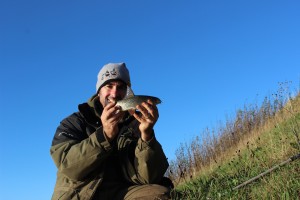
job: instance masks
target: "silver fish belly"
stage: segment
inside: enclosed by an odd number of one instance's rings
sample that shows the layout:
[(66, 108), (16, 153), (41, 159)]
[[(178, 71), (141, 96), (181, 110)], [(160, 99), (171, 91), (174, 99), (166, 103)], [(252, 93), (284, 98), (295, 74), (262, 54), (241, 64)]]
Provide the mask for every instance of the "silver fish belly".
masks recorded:
[(118, 106), (120, 107), (122, 111), (130, 110), (131, 109), (135, 109), (137, 105), (141, 104), (142, 102), (146, 102), (148, 99), (152, 101), (156, 105), (161, 103), (161, 100), (159, 98), (151, 96), (141, 95), (137, 95), (121, 100), (117, 101), (116, 106)]

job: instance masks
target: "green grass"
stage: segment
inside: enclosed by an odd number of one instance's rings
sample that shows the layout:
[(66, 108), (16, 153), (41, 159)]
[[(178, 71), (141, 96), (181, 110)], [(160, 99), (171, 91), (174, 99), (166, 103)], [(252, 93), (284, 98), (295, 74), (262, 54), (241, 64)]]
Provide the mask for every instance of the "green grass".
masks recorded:
[(229, 156), (227, 160), (210, 167), (210, 169), (201, 173), (195, 178), (187, 182), (179, 184), (175, 189), (173, 199), (188, 199), (192, 200), (207, 199), (300, 199), (300, 159), (294, 161), (282, 166), (257, 180), (237, 190), (232, 189), (242, 183), (277, 165), (295, 155), (300, 154), (299, 134), (300, 136), (300, 113), (292, 113), (292, 115), (284, 115), (285, 119), (278, 122), (276, 120), (263, 132), (244, 142), (245, 144), (235, 151), (234, 155)]

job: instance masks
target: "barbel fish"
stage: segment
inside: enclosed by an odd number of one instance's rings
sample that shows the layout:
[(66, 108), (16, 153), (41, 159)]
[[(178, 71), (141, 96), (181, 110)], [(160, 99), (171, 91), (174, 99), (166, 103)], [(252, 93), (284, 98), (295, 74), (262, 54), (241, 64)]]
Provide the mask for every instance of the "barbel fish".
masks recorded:
[(159, 98), (152, 96), (140, 95), (136, 95), (134, 96), (133, 96), (117, 101), (116, 106), (119, 106), (121, 109), (121, 111), (127, 111), (125, 110), (135, 109), (135, 107), (143, 102), (145, 102), (149, 99), (150, 100), (156, 105), (161, 103), (162, 102)]

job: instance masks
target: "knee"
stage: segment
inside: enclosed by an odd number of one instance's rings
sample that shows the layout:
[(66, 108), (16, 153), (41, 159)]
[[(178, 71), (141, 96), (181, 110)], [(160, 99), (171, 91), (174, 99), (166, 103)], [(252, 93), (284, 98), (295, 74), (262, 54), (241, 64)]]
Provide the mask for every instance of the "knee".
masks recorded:
[(133, 188), (132, 189), (126, 196), (124, 199), (129, 200), (167, 200), (171, 199), (170, 194), (170, 189), (167, 187), (160, 185), (154, 184), (150, 184), (152, 185), (147, 185), (137, 186)]

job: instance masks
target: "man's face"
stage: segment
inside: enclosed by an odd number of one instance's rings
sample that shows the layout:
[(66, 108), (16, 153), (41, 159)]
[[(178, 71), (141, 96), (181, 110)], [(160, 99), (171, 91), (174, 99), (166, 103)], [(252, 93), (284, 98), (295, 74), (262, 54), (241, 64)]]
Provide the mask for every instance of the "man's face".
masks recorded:
[(98, 95), (99, 95), (100, 102), (104, 108), (109, 102), (114, 101), (120, 100), (122, 99), (126, 96), (127, 86), (126, 84), (121, 81), (117, 81), (111, 81), (104, 85), (100, 90)]

